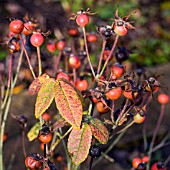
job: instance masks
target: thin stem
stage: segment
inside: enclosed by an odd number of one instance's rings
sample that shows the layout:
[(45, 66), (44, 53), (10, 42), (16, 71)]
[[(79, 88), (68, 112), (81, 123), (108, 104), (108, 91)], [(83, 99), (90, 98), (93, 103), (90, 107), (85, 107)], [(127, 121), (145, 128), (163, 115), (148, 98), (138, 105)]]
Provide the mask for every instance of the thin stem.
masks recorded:
[(165, 167), (166, 167), (170, 160), (170, 154), (164, 162)]
[(62, 55), (62, 51), (59, 51), (59, 53), (56, 60), (56, 70), (58, 70), (58, 66)]
[(46, 153), (47, 149), (47, 144), (44, 144), (44, 157), (45, 159), (47, 155), (47, 151)]
[(90, 161), (89, 170), (92, 170), (93, 158), (92, 156), (90, 159)]
[(66, 54), (64, 57), (65, 66), (65, 70), (67, 73), (69, 69), (68, 60), (68, 56)]
[[(68, 151), (67, 150), (66, 144), (63, 138), (62, 140), (62, 144), (64, 148), (65, 154), (66, 154), (67, 166), (68, 170), (71, 170), (71, 162)], [(60, 133), (62, 134), (62, 130), (63, 129), (59, 128)]]
[(7, 88), (4, 100), (1, 107), (3, 109), (4, 108), (8, 98), (10, 89), (10, 85), (12, 74), (12, 63), (13, 55), (10, 56), (9, 68), (8, 71), (9, 69), (8, 77)]
[(76, 68), (73, 68), (73, 80), (75, 84), (76, 81)]
[(13, 53), (10, 57), (9, 67), (8, 72), (9, 70), (8, 77), (8, 81), (7, 86), (9, 89), (11, 80), (12, 74), (12, 65), (13, 57)]
[(144, 148), (144, 153), (146, 151), (148, 143), (147, 142), (146, 129), (147, 122), (146, 124), (147, 120), (147, 118), (144, 122), (143, 127), (143, 134)]
[(25, 47), (25, 44), (22, 38), (21, 39), (22, 43), (22, 47), (24, 51), (28, 64), (33, 77), (35, 80), (36, 77), (31, 64), (27, 51)]
[(124, 131), (130, 127), (136, 122), (133, 121), (131, 122), (125, 127), (116, 133), (118, 134)]
[(73, 128), (74, 127), (70, 127), (61, 138), (62, 139), (63, 139), (70, 133)]
[(126, 98), (126, 102), (120, 114), (117, 119), (115, 124), (118, 125), (120, 120), (122, 117), (128, 105), (129, 100), (127, 99)]
[(122, 137), (126, 131), (125, 129), (123, 132), (118, 135), (114, 141), (107, 149), (104, 153), (105, 154), (103, 154), (93, 163), (93, 167), (102, 160), (104, 156), (102, 155), (105, 155), (110, 152), (117, 143)]
[(99, 75), (100, 78), (103, 73), (111, 57), (113, 53), (115, 48), (118, 41), (119, 36), (117, 34), (113, 45), (109, 55), (107, 59), (104, 64), (104, 66), (103, 66), (101, 71)]
[(37, 51), (38, 61), (39, 75), (38, 73), (39, 77), (42, 73), (42, 67), (41, 58), (40, 47), (37, 47)]
[(80, 165), (74, 165), (73, 163), (72, 168), (72, 170), (78, 170), (78, 169)]
[(57, 138), (57, 137), (56, 133), (54, 133), (50, 147), (50, 152), (52, 149), (52, 147), (55, 142)]
[(7, 101), (6, 107), (4, 113), (3, 119), (1, 123), (1, 127), (0, 138), (0, 170), (3, 170), (3, 160), (2, 156), (3, 144), (3, 137), (5, 129), (5, 126), (7, 118), (9, 111), (10, 106), (13, 92), (13, 90), (16, 84), (18, 77), (19, 72), (21, 65), (21, 63), (23, 55), (23, 50), (22, 48), (20, 55), (17, 68), (15, 77), (13, 83), (12, 81), (10, 92), (9, 97)]
[(163, 144), (165, 143), (161, 143), (152, 149), (152, 153), (158, 150), (163, 147), (165, 147), (169, 145), (170, 145), (170, 142), (166, 142), (168, 143)]
[(0, 100), (0, 104), (1, 106), (4, 96), (5, 92), (4, 94), (5, 91), (4, 88), (5, 90), (4, 86), (5, 88), (4, 83), (2, 83), (0, 87), (0, 98), (1, 96)]
[(90, 116), (93, 108), (93, 104), (94, 103), (90, 102), (88, 110), (88, 115)]
[(0, 136), (1, 134), (0, 141), (0, 170), (3, 170), (3, 162), (2, 157), (3, 143), (3, 139), (5, 128), (5, 126), (7, 118), (8, 115), (11, 102), (12, 95), (11, 91), (12, 93), (12, 87), (11, 89), (10, 96), (9, 96), (6, 106), (3, 119), (2, 121), (1, 130)]
[[(161, 109), (159, 118), (154, 131), (151, 142), (149, 149), (148, 155), (149, 159), (150, 160), (151, 160), (152, 155), (152, 151), (156, 137), (161, 123), (164, 115), (165, 105), (161, 105)], [(150, 161), (149, 161), (147, 165), (147, 170), (149, 170), (150, 166)]]
[(15, 159), (15, 154), (12, 154), (9, 162), (9, 166), (8, 166), (7, 170), (12, 170), (14, 161)]
[(25, 141), (25, 130), (26, 129), (22, 128), (22, 143), (23, 153), (26, 158), (27, 153), (26, 155)]
[(91, 69), (91, 71), (95, 79), (95, 73), (93, 67), (91, 63), (90, 57), (88, 49), (87, 40), (85, 27), (82, 27), (84, 38), (85, 47), (88, 61), (89, 63), (89, 65)]
[(114, 117), (114, 111), (115, 105), (115, 101), (113, 99), (112, 104), (111, 115), (110, 113), (111, 117), (111, 119), (113, 123), (115, 122)]
[(106, 159), (110, 162), (112, 163), (116, 161), (115, 160), (106, 154), (105, 153), (101, 153), (105, 159)]
[(104, 39), (103, 41), (101, 54), (100, 55), (99, 64), (98, 65), (97, 74), (99, 74), (101, 67), (103, 57), (104, 49), (105, 51), (106, 42), (108, 42)]
[(51, 141), (50, 151), (53, 151), (55, 148), (61, 141), (63, 139), (69, 134), (73, 127), (70, 127), (65, 133), (62, 137), (61, 134), (59, 132), (54, 134), (52, 142)]
[(15, 77), (14, 78), (13, 85), (14, 87), (17, 81), (20, 69), (23, 56), (23, 50), (22, 48), (18, 62), (18, 67), (17, 68)]
[[(42, 73), (42, 67), (41, 58), (40, 47), (38, 47), (40, 46), (36, 47), (37, 51), (38, 63), (39, 72), (38, 75), (39, 77)], [(42, 114), (39, 118), (41, 126), (42, 128), (43, 123)]]

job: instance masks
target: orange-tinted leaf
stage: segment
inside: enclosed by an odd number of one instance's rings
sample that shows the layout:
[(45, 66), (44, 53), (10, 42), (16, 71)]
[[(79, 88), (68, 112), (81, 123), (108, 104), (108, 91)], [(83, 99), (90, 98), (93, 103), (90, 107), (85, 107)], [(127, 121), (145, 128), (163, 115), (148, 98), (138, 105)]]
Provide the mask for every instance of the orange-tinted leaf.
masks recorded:
[(55, 91), (56, 91), (55, 99), (56, 105), (60, 113), (65, 120), (73, 126), (79, 128), (81, 124), (82, 118), (82, 104), (79, 97), (77, 93), (71, 85), (66, 82), (61, 80), (56, 80), (56, 87)]
[(73, 128), (73, 129), (70, 134), (68, 140), (67, 146), (69, 154), (71, 155), (72, 161), (75, 165), (77, 165), (81, 163), (87, 158), (91, 144), (92, 137), (92, 133), (90, 128), (88, 124), (84, 123), (81, 129)]
[(29, 93), (29, 94), (33, 95), (37, 93), (38, 93), (38, 92), (40, 89), (43, 83), (47, 81), (50, 77), (46, 74), (44, 74), (40, 76), (33, 81), (29, 87), (28, 91)]
[(29, 140), (30, 141), (34, 140), (36, 137), (37, 139), (37, 137), (39, 133), (40, 128), (41, 130), (41, 126), (40, 122), (37, 122), (30, 130), (27, 134), (27, 136)]
[(90, 120), (90, 124), (89, 124), (93, 135), (100, 143), (105, 144), (106, 144), (109, 138), (109, 133), (107, 129), (101, 120), (100, 120), (96, 118), (91, 118)]
[(68, 84), (76, 91), (79, 98), (83, 106), (84, 104), (84, 99), (81, 92), (71, 83), (67, 80), (63, 78), (61, 78), (57, 80), (62, 81)]
[(50, 79), (47, 80), (49, 81), (44, 82), (41, 87), (38, 93), (37, 100), (36, 98), (35, 111), (35, 117), (37, 118), (45, 112), (48, 107), (49, 107), (52, 102), (53, 98), (54, 100), (55, 93), (55, 89), (56, 83), (54, 79), (50, 78)]
[(53, 131), (58, 131), (58, 129), (67, 125), (68, 125), (68, 122), (63, 118), (59, 118), (53, 125), (52, 127)]

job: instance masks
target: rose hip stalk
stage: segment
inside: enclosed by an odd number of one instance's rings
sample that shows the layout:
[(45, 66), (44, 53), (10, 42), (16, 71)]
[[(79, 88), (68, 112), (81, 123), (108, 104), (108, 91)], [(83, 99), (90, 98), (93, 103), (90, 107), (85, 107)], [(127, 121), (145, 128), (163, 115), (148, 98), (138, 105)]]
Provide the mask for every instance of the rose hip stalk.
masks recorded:
[(95, 78), (95, 73), (93, 67), (91, 63), (90, 57), (87, 44), (87, 39), (85, 27), (88, 23), (89, 21), (89, 16), (87, 15), (91, 15), (94, 13), (90, 13), (89, 8), (85, 11), (83, 10), (77, 12), (77, 14), (73, 17), (69, 18), (72, 19), (76, 19), (76, 21), (77, 25), (78, 25), (82, 28), (84, 37), (85, 47), (87, 55), (87, 57), (92, 73)]
[[(151, 142), (149, 149), (148, 156), (151, 161), (152, 154), (152, 151), (154, 144), (158, 131), (160, 127), (160, 125), (162, 121), (164, 115), (165, 107), (165, 103), (166, 105), (169, 101), (169, 96), (165, 94), (161, 93), (163, 94), (159, 94), (158, 97), (158, 101), (161, 105), (161, 109), (159, 118), (157, 122), (155, 130), (154, 130)], [(150, 166), (150, 162), (148, 162), (147, 166), (147, 170), (149, 170)]]
[(40, 51), (40, 47), (44, 41), (44, 38), (42, 34), (38, 32), (34, 32), (31, 37), (30, 40), (31, 44), (35, 47), (37, 48), (38, 61), (39, 69), (39, 77), (42, 73), (41, 58)]

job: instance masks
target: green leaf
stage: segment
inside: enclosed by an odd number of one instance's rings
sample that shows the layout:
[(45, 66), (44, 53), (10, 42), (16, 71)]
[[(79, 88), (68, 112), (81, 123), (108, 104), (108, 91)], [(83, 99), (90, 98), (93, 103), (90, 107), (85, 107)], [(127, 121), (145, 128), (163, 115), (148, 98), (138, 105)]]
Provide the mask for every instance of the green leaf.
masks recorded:
[(90, 128), (88, 124), (84, 123), (81, 129), (73, 128), (73, 129), (70, 134), (68, 140), (67, 146), (69, 154), (71, 155), (72, 161), (75, 165), (79, 165), (81, 163), (87, 158), (91, 144), (92, 138), (92, 133)]
[(82, 111), (83, 113), (82, 104), (80, 98), (76, 90), (68, 83), (64, 80), (56, 80), (56, 86), (55, 90), (56, 92), (55, 99), (56, 105), (59, 111), (59, 112), (64, 119), (73, 126), (79, 128), (80, 128), (81, 123), (82, 119)]
[(91, 118), (90, 121), (89, 125), (91, 129), (93, 136), (102, 144), (106, 144), (108, 141), (109, 137), (109, 133), (107, 129), (101, 120), (100, 120), (96, 118)]
[(43, 114), (50, 105), (55, 96), (55, 91), (56, 83), (54, 79), (50, 78), (50, 79), (47, 80), (49, 81), (44, 82), (41, 87), (38, 93), (37, 100), (36, 98), (35, 111), (35, 117), (38, 118), (39, 116)]
[(38, 122), (35, 124), (34, 125), (27, 134), (27, 136), (30, 142), (31, 141), (32, 141), (37, 138), (37, 137), (39, 133), (40, 128), (41, 130), (41, 126), (40, 122)]

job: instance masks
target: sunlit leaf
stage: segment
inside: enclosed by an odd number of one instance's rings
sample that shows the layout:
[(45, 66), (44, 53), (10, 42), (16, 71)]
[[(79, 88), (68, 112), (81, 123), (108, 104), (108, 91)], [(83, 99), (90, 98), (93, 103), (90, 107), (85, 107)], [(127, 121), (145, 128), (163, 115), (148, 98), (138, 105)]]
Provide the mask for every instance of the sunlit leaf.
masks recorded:
[(81, 124), (82, 118), (82, 112), (83, 112), (82, 108), (82, 104), (78, 94), (77, 93), (73, 87), (65, 81), (61, 80), (56, 80), (56, 86), (55, 90), (56, 92), (55, 99), (56, 105), (59, 111), (59, 112), (65, 120), (73, 126), (79, 128)]
[(44, 74), (40, 76), (33, 81), (29, 87), (28, 91), (29, 93), (29, 94), (33, 95), (37, 93), (38, 93), (38, 92), (40, 89), (43, 83), (47, 81), (50, 77), (46, 74)]
[(76, 165), (80, 164), (81, 163), (87, 158), (91, 144), (92, 137), (92, 133), (90, 128), (88, 124), (84, 123), (81, 129), (73, 128), (69, 136), (67, 145), (68, 151), (72, 159), (72, 162)]
[(50, 78), (50, 79), (47, 80), (49, 81), (44, 82), (41, 87), (38, 93), (37, 100), (36, 98), (35, 111), (35, 117), (38, 118), (39, 116), (43, 114), (50, 105), (51, 104), (53, 99), (54, 99), (55, 93), (56, 83), (54, 79)]
[(90, 120), (90, 124), (89, 124), (93, 135), (100, 143), (105, 144), (106, 144), (109, 138), (109, 133), (107, 129), (101, 120), (100, 120), (96, 118), (91, 118)]
[(57, 80), (62, 81), (70, 85), (76, 92), (83, 106), (84, 104), (84, 99), (81, 92), (71, 83), (67, 80), (63, 78), (61, 78)]
[(37, 137), (39, 133), (40, 128), (41, 130), (41, 126), (40, 122), (37, 122), (30, 130), (27, 134), (27, 136), (29, 140), (30, 141), (31, 141), (37, 138)]

